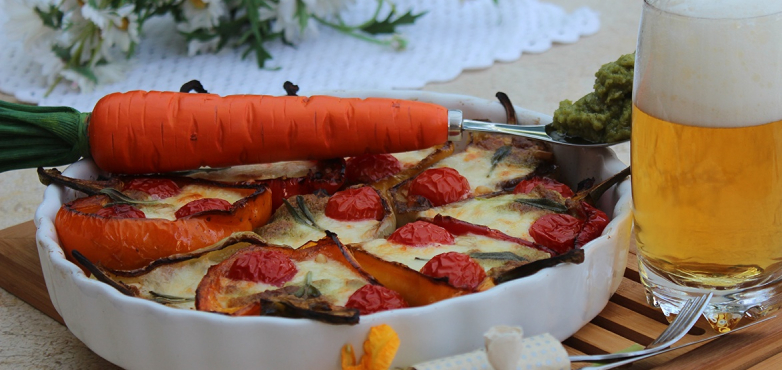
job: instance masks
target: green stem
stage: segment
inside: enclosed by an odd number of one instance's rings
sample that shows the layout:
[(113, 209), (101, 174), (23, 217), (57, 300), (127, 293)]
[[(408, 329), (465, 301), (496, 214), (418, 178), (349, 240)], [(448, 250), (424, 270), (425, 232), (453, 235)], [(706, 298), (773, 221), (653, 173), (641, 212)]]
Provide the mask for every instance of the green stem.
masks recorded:
[(63, 76), (62, 75), (58, 75), (53, 83), (52, 83), (44, 94), (43, 96), (46, 97), (50, 96), (49, 95), (59, 83), (63, 80)]
[(66, 165), (75, 162), (80, 158), (89, 156), (89, 145), (87, 135), (87, 124), (90, 113), (82, 113), (72, 108), (66, 107), (39, 107), (12, 103), (0, 101), (0, 132), (4, 133), (0, 147), (0, 172), (17, 169)]
[(345, 34), (359, 39), (365, 41), (377, 44), (386, 46), (391, 45), (390, 41), (386, 40), (381, 40), (371, 37), (359, 32), (356, 32), (356, 28), (350, 26), (346, 26), (332, 23), (314, 15), (311, 16), (320, 23), (326, 26), (334, 29)]

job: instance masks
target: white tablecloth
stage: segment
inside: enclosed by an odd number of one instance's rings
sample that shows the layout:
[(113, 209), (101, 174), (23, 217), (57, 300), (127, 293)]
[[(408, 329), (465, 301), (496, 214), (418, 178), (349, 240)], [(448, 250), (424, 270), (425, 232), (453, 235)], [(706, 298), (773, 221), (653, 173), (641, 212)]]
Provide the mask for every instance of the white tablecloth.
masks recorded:
[[(199, 79), (209, 92), (222, 95), (235, 94), (261, 94), (284, 95), (283, 82), (290, 81), (300, 86), (299, 95), (307, 95), (309, 91), (344, 89), (417, 89), (428, 83), (452, 80), (464, 70), (486, 68), (497, 62), (513, 61), (521, 57), (522, 53), (539, 53), (549, 49), (552, 43), (574, 43), (582, 36), (596, 33), (600, 26), (598, 14), (585, 7), (568, 14), (558, 6), (535, 0), (501, 0), (496, 4), (490, 0), (459, 1), (455, 0), (396, 0), (398, 10), (429, 11), (412, 25), (399, 28), (409, 41), (407, 49), (401, 52), (346, 36), (323, 26), (319, 27), (319, 35), (293, 47), (276, 42), (268, 43), (267, 48), (274, 57), (266, 66), (279, 69), (259, 69), (251, 53), (248, 59), (241, 59), (242, 50), (224, 50), (218, 54), (188, 57), (184, 37), (176, 32), (173, 22), (166, 18), (153, 19), (145, 26), (138, 52), (130, 60), (125, 80), (100, 87), (89, 93), (81, 93), (66, 84), (59, 84), (49, 96), (43, 96), (47, 88), (36, 64), (25, 52), (20, 42), (8, 40), (0, 31), (0, 90), (26, 102), (52, 106), (70, 106), (82, 111), (90, 111), (99, 98), (111, 92), (135, 90), (178, 90), (183, 83), (193, 79)], [(374, 1), (358, 1), (352, 13), (356, 21), (374, 8)]]

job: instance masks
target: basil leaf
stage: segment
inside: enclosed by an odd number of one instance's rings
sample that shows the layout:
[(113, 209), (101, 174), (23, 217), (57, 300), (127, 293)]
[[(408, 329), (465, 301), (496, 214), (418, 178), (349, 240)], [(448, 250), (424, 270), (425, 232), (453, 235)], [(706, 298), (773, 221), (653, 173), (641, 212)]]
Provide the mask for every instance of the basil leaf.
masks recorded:
[(512, 261), (527, 261), (527, 259), (517, 255), (511, 252), (476, 252), (468, 254), (470, 257), (476, 259), (487, 259), (491, 260)]
[(497, 149), (491, 159), (491, 166), (488, 173), (486, 177), (488, 178), (493, 170), (495, 169), (499, 162), (501, 162), (507, 155), (511, 153), (512, 147), (508, 144)]
[(106, 195), (116, 203), (131, 204), (155, 204), (159, 202), (152, 200), (147, 201), (137, 200), (132, 198), (114, 188), (104, 188), (99, 191), (100, 194)]
[(567, 212), (568, 208), (564, 205), (549, 199), (543, 198), (537, 198), (533, 199), (519, 199), (515, 200), (515, 202), (528, 205), (539, 208), (551, 211), (558, 213), (563, 213)]

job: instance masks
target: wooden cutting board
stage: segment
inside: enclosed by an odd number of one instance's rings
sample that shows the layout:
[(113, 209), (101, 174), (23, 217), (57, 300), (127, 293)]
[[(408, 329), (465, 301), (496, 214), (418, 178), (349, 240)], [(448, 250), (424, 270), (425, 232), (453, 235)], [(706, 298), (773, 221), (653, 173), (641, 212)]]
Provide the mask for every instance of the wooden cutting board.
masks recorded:
[(11, 293), (57, 321), (64, 323), (63, 319), (56, 311), (50, 300), (43, 276), (35, 239), (36, 228), (33, 221), (29, 221), (0, 231), (0, 287)]
[[(638, 280), (637, 263), (632, 247), (627, 268), (621, 285), (602, 313), (570, 338), (564, 341), (565, 346), (570, 354), (595, 354), (619, 351), (638, 344), (647, 345), (668, 326), (661, 312), (647, 306), (642, 287)], [(628, 368), (635, 369), (697, 369), (722, 370), (745, 369), (757, 370), (782, 368), (782, 316), (734, 334), (701, 344), (695, 345), (637, 362)], [(64, 323), (52, 305), (46, 289), (39, 261), (35, 239), (35, 225), (30, 221), (0, 231), (0, 287), (13, 294), (59, 322)], [(714, 334), (704, 320), (700, 320), (690, 332), (680, 343), (693, 342)], [(579, 363), (574, 369), (584, 365)]]

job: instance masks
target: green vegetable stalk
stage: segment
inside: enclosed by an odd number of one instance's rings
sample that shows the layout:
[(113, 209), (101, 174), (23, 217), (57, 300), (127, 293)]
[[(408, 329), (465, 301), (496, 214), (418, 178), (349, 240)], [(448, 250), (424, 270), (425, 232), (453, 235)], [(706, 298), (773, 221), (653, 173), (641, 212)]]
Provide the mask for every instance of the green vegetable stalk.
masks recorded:
[(82, 113), (72, 108), (66, 107), (43, 107), (18, 104), (0, 101), (0, 172), (16, 169), (67, 165), (76, 162), (82, 157), (90, 156), (87, 135), (87, 123), (90, 113)]

